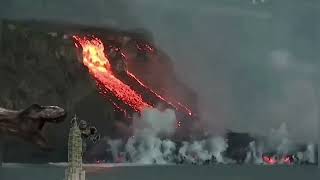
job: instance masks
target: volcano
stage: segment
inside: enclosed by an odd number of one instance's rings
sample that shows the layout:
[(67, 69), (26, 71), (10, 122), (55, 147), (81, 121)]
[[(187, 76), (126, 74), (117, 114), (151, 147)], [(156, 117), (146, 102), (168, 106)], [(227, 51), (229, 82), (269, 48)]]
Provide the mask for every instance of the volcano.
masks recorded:
[[(179, 88), (188, 93), (188, 88), (176, 79), (170, 61), (153, 45), (145, 41), (138, 39), (133, 39), (129, 37), (116, 38), (78, 35), (74, 35), (75, 47), (79, 49), (82, 57), (82, 63), (87, 67), (89, 72), (95, 81), (100, 93), (109, 101), (113, 104), (116, 109), (124, 114), (127, 118), (131, 117), (133, 113), (138, 113), (147, 108), (171, 109), (175, 110), (178, 119), (177, 126), (182, 126), (184, 120), (197, 120), (195, 99), (190, 96), (183, 94), (179, 96)], [(175, 85), (175, 91), (171, 86)], [(193, 94), (189, 89), (189, 94)]]
[[(125, 129), (116, 124), (120, 119), (130, 124), (133, 114), (138, 114), (145, 109), (155, 108), (159, 110), (170, 109), (174, 110), (176, 115), (176, 136), (169, 139), (176, 145), (177, 149), (183, 146), (183, 141), (197, 144), (208, 137), (204, 137), (203, 131), (194, 134), (196, 127), (193, 123), (198, 122), (197, 96), (189, 87), (178, 79), (171, 59), (144, 33), (133, 31), (122, 31), (115, 29), (85, 27), (77, 25), (28, 22), (19, 22), (9, 21), (3, 24), (3, 34), (1, 70), (3, 77), (2, 82), (9, 84), (6, 89), (3, 85), (0, 101), (5, 107), (13, 107), (26, 106), (31, 102), (40, 102), (61, 105), (71, 112), (75, 112), (87, 120), (96, 125), (101, 133), (107, 136), (125, 139), (127, 134), (132, 137), (129, 132), (120, 132), (119, 136), (113, 129)], [(266, 164), (280, 164), (305, 163), (305, 159), (300, 153), (308, 152), (306, 156), (316, 156), (317, 150), (307, 144), (297, 145), (289, 151), (280, 153), (275, 147), (261, 148), (269, 142), (266, 137), (257, 137), (247, 133), (237, 133), (229, 130), (224, 137), (228, 146), (223, 156), (239, 163), (247, 162), (258, 158)], [(101, 144), (94, 144), (92, 149), (93, 159), (104, 160), (104, 155), (99, 159), (99, 152), (95, 153), (96, 148), (105, 154), (106, 147), (99, 148)], [(6, 157), (17, 157), (14, 149), (21, 149), (21, 146), (13, 146), (6, 150)], [(55, 139), (65, 139), (67, 133), (62, 129), (54, 133)], [(65, 142), (61, 142), (59, 146), (62, 152)], [(183, 139), (176, 138), (177, 134), (182, 134)], [(197, 159), (196, 155), (191, 152), (190, 157)], [(172, 155), (174, 163), (176, 155), (174, 151)], [(113, 111), (118, 115), (122, 118), (114, 117)], [(92, 79), (96, 84), (91, 85)], [(113, 109), (108, 105), (113, 104)], [(99, 110), (104, 111), (99, 115)], [(36, 157), (31, 159), (36, 162)], [(101, 121), (102, 118), (109, 121)], [(45, 163), (48, 159), (42, 159)], [(103, 99), (96, 90), (104, 97)], [(82, 108), (77, 110), (77, 106)], [(105, 111), (107, 115), (103, 116)]]
[[(95, 81), (100, 93), (109, 101), (114, 105), (114, 108), (121, 112), (127, 119), (134, 113), (139, 113), (147, 108), (170, 109), (175, 110), (177, 117), (177, 128), (184, 129), (189, 125), (188, 121), (197, 120), (195, 108), (191, 109), (190, 106), (185, 99), (180, 99), (165, 93), (167, 87), (165, 81), (170, 78), (166, 75), (162, 76), (162, 74), (169, 74), (173, 75), (172, 66), (168, 65), (153, 78), (148, 77), (146, 70), (152, 71), (156, 69), (149, 69), (148, 64), (161, 64), (162, 60), (155, 47), (147, 42), (143, 42), (136, 40), (131, 40), (128, 36), (117, 41), (105, 40), (101, 37), (93, 36), (74, 35), (75, 47), (81, 52), (82, 58), (82, 63), (87, 67), (90, 74)], [(251, 144), (255, 142), (262, 143), (265, 138), (257, 138), (245, 133), (237, 133), (230, 131), (225, 134), (228, 144), (224, 156), (229, 158), (239, 163), (245, 162), (251, 156), (258, 156), (255, 152), (256, 147)], [(269, 165), (282, 164), (304, 163), (303, 160), (297, 158), (297, 152), (303, 152), (307, 151), (307, 145), (301, 145), (292, 152), (287, 152), (283, 154), (279, 153), (274, 149), (268, 150), (259, 155), (264, 163)], [(174, 142), (177, 146), (181, 145), (181, 140)], [(177, 80), (175, 84), (180, 84)], [(200, 134), (203, 140), (205, 138)], [(184, 163), (183, 159), (180, 163)]]

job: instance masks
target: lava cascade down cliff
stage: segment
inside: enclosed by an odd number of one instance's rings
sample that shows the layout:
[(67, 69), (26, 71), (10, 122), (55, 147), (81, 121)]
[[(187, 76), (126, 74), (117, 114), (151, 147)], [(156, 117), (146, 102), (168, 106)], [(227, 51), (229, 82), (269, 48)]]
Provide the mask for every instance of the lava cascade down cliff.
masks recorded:
[[(134, 112), (138, 113), (147, 108), (154, 107), (162, 109), (171, 109), (175, 110), (178, 118), (177, 125), (179, 127), (184, 123), (180, 123), (185, 119), (192, 120), (196, 119), (196, 112), (195, 103), (190, 103), (190, 97), (186, 98), (176, 97), (174, 93), (170, 93), (167, 89), (171, 89), (169, 83), (181, 86), (185, 86), (175, 78), (170, 78), (169, 76), (175, 77), (170, 63), (159, 63), (159, 61), (164, 61), (160, 51), (156, 50), (153, 46), (145, 41), (139, 40), (134, 40), (127, 37), (115, 40), (104, 40), (102, 43), (102, 37), (74, 35), (75, 45), (78, 49), (82, 51), (82, 63), (88, 68), (89, 72), (95, 80), (100, 93), (109, 100), (113, 104), (115, 108), (122, 112), (129, 118)], [(162, 64), (162, 71), (152, 78), (142, 78), (150, 76), (139, 69), (146, 69), (150, 68), (150, 64)], [(194, 107), (191, 109), (189, 104)], [(131, 55), (135, 52), (135, 56)], [(156, 68), (151, 68), (150, 71)]]

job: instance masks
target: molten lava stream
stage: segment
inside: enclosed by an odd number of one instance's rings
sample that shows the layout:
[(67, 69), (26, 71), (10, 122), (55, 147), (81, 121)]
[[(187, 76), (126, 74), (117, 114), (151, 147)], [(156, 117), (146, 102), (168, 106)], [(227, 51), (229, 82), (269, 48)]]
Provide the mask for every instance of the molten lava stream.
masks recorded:
[(184, 114), (185, 116), (190, 118), (193, 119), (191, 111), (187, 109), (187, 110), (175, 105), (169, 101), (164, 98), (160, 95), (156, 93), (141, 82), (132, 74), (129, 72), (125, 73), (127, 74), (116, 75), (117, 77), (127, 84), (133, 89), (141, 94), (143, 94), (142, 97), (144, 100), (146, 102), (150, 104), (154, 107), (160, 102), (166, 107), (164, 108), (168, 108), (176, 110), (176, 111)]
[[(96, 38), (89, 38), (85, 37), (73, 36), (76, 41), (76, 47), (79, 48), (77, 43), (81, 45), (82, 49), (83, 59), (83, 64), (88, 67), (90, 74), (96, 79), (99, 90), (100, 88), (100, 93), (102, 94), (114, 103), (115, 107), (119, 108), (124, 112), (129, 109), (133, 109), (134, 111), (139, 112), (144, 109), (150, 107), (154, 107), (159, 101), (163, 103), (167, 108), (171, 108), (183, 113), (187, 116), (191, 117), (193, 112), (178, 102), (173, 103), (167, 100), (142, 83), (142, 82), (131, 73), (127, 71), (127, 72), (121, 75), (113, 72), (109, 59), (105, 56), (104, 51), (104, 46), (100, 39)], [(109, 93), (116, 97), (116, 100), (112, 100), (109, 95)]]
[[(147, 93), (147, 96), (143, 96), (145, 99), (147, 101), (153, 105), (154, 107), (158, 101), (161, 101), (163, 103), (169, 108), (177, 110), (177, 111), (185, 113), (186, 115), (191, 117), (193, 114), (191, 110), (179, 102), (175, 100), (167, 100), (169, 99), (163, 97), (159, 94), (150, 88), (146, 85), (132, 73), (127, 70), (125, 75), (121, 74), (122, 75), (115, 75), (131, 87), (137, 91), (143, 92)], [(122, 56), (124, 60), (128, 60), (127, 59), (124, 53), (121, 53)], [(149, 47), (150, 49), (150, 46), (146, 46)]]
[(192, 111), (185, 106), (183, 105), (179, 102), (173, 102), (168, 100), (155, 92), (145, 85), (135, 76), (132, 73), (128, 72), (127, 73), (128, 78), (137, 81), (135, 82), (141, 86), (141, 89), (145, 89), (147, 93), (148, 91), (150, 95), (157, 98), (166, 103), (166, 105), (172, 108), (185, 113), (190, 116), (192, 116)]
[(122, 82), (116, 78), (111, 70), (111, 66), (109, 61), (106, 57), (104, 53), (104, 46), (102, 42), (97, 38), (89, 38), (91, 39), (85, 37), (73, 36), (77, 43), (81, 45), (82, 49), (83, 59), (83, 64), (88, 68), (91, 75), (105, 88), (105, 92), (111, 92), (115, 97), (123, 102), (129, 106), (136, 111), (140, 111), (151, 106), (142, 99), (142, 97), (133, 90), (127, 85)]
[(129, 113), (131, 113), (136, 112), (140, 112), (136, 110), (122, 101), (118, 99), (118, 98), (114, 96), (112, 92), (105, 88), (105, 87), (102, 83), (97, 80), (96, 81), (96, 85), (98, 89), (100, 94), (111, 103), (112, 103), (115, 108), (119, 111), (125, 114), (125, 117), (129, 111)]

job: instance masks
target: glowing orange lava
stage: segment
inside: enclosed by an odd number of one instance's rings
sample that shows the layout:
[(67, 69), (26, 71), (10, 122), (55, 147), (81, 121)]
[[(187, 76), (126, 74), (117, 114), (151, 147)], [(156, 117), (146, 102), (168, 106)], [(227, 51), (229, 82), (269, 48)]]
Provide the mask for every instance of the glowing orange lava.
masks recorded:
[(82, 47), (83, 60), (83, 64), (89, 69), (90, 74), (97, 80), (107, 89), (112, 92), (112, 94), (135, 110), (140, 111), (151, 106), (145, 102), (139, 94), (138, 94), (127, 85), (122, 82), (116, 78), (111, 70), (111, 66), (109, 61), (107, 57), (105, 56), (104, 51), (104, 46), (102, 42), (97, 38), (87, 38), (83, 37), (73, 36), (73, 37)]
[[(132, 108), (134, 111), (141, 112), (141, 110), (151, 107), (155, 107), (157, 102), (144, 99), (136, 89), (131, 87), (122, 80), (118, 79), (112, 68), (109, 60), (105, 54), (104, 49), (104, 45), (99, 38), (91, 37), (86, 37), (72, 36), (76, 41), (75, 45), (77, 49), (82, 47), (83, 60), (83, 64), (89, 69), (90, 74), (94, 77), (97, 82), (99, 92), (106, 96), (109, 96), (108, 99), (110, 98), (110, 93), (118, 99), (120, 104), (124, 104)], [(160, 95), (155, 92), (144, 84), (132, 73), (127, 70), (126, 75), (135, 81), (139, 86), (144, 88), (150, 94), (160, 100), (167, 103), (170, 107), (178, 111), (183, 112), (189, 116), (192, 116), (192, 111), (188, 108), (177, 101), (169, 101)], [(116, 103), (112, 101), (115, 107), (119, 109), (125, 113), (127, 112), (126, 107), (123, 107)], [(123, 53), (121, 55), (125, 57)]]
[[(177, 110), (181, 110), (185, 112), (189, 115), (191, 116), (192, 115), (192, 111), (186, 107), (184, 106), (179, 102), (177, 102), (173, 103), (167, 100), (160, 95), (156, 93), (145, 85), (135, 76), (131, 73), (132, 72), (127, 71), (127, 74), (133, 78), (142, 86), (147, 89), (154, 94), (160, 99), (161, 99), (161, 100), (166, 102)], [(178, 107), (179, 106), (181, 107)]]
[[(158, 94), (154, 91), (141, 82), (134, 74), (127, 70), (127, 75), (134, 79), (142, 86), (147, 89), (158, 98), (167, 103), (177, 110), (183, 111), (190, 116), (194, 115), (193, 114), (191, 110), (187, 107), (184, 105), (183, 105), (178, 101), (172, 99), (170, 102), (168, 99), (167, 99)], [(141, 51), (146, 51), (146, 50), (153, 53), (154, 51), (154, 49), (150, 46), (147, 44), (145, 44), (142, 46), (146, 48), (141, 48), (140, 45), (137, 44), (137, 48)], [(126, 61), (127, 59), (126, 55), (122, 52), (121, 53), (122, 56)]]
[(265, 163), (269, 165), (274, 165), (278, 162), (277, 161), (274, 157), (263, 156), (263, 158), (262, 158)]

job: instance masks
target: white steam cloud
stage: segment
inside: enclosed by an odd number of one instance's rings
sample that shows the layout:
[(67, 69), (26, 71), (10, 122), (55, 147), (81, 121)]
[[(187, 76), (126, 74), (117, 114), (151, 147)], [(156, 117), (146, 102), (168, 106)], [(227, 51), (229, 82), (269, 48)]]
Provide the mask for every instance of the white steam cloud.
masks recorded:
[(173, 134), (175, 130), (176, 120), (175, 113), (173, 110), (167, 109), (163, 112), (158, 110), (159, 109), (151, 108), (145, 110), (141, 112), (141, 117), (139, 117), (135, 116), (133, 120), (133, 127), (134, 133), (135, 135), (139, 135), (141, 133), (145, 134), (143, 133), (149, 134), (153, 136), (166, 135), (171, 135)]
[[(108, 139), (107, 142), (109, 144), (114, 162), (129, 162), (141, 164), (178, 164), (182, 163), (187, 164), (229, 163), (233, 163), (237, 161), (226, 156), (226, 151), (228, 148), (228, 142), (227, 138), (218, 136), (210, 137), (195, 141), (176, 142), (170, 139), (175, 132), (176, 126), (176, 119), (174, 111), (168, 109), (164, 111), (152, 108), (143, 111), (140, 117), (136, 116), (133, 120), (133, 135), (125, 141), (121, 140), (114, 140)], [(265, 164), (262, 158), (265, 153), (274, 153), (274, 156), (279, 156), (278, 164), (283, 163), (281, 159), (285, 155), (294, 153), (296, 158), (303, 162), (316, 163), (315, 146), (311, 144), (301, 149), (299, 146), (292, 141), (285, 123), (284, 123), (277, 129), (271, 129), (269, 136), (263, 138), (258, 136), (256, 140), (249, 143), (246, 157), (244, 163)]]
[(305, 148), (299, 147), (291, 138), (288, 131), (286, 123), (282, 123), (278, 129), (271, 129), (270, 133), (266, 139), (259, 142), (254, 141), (250, 143), (249, 148), (245, 162), (249, 163), (260, 164), (265, 163), (262, 158), (265, 152), (272, 152), (271, 156), (276, 156), (278, 159), (278, 164), (284, 164), (283, 160), (281, 156), (286, 155), (293, 155), (294, 153), (294, 158), (298, 158), (301, 163), (316, 163), (317, 161), (316, 151), (316, 147), (313, 143), (307, 144)]
[(220, 137), (212, 137), (212, 138), (199, 141), (188, 142), (184, 142), (178, 147), (175, 142), (167, 138), (160, 138), (163, 137), (168, 137), (174, 133), (176, 128), (176, 121), (175, 112), (171, 110), (160, 111), (153, 108), (144, 110), (141, 114), (141, 117), (135, 117), (133, 121), (133, 135), (127, 141), (127, 142), (121, 145), (119, 140), (108, 140), (108, 143), (111, 147), (112, 154), (115, 159), (120, 159), (115, 156), (120, 155), (119, 146), (124, 146), (123, 150), (127, 156), (127, 161), (144, 164), (158, 164), (179, 163), (179, 162), (196, 164), (203, 163), (207, 161), (211, 161), (214, 159), (218, 162), (224, 163), (224, 160), (222, 153), (227, 149), (227, 144), (224, 138)]

